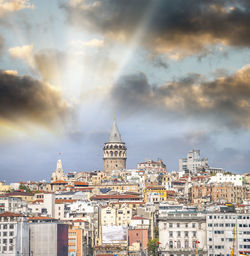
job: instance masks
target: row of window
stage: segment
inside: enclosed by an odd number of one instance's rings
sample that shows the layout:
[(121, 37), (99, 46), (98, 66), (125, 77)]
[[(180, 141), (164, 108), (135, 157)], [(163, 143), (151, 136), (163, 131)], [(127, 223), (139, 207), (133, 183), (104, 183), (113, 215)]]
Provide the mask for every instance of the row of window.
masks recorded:
[[(186, 231), (182, 232), (181, 231), (177, 231), (177, 233), (176, 231), (177, 237), (181, 237), (181, 233), (182, 235), (184, 233), (184, 237), (188, 237), (190, 235), (188, 234), (192, 232), (190, 232)], [(175, 233), (173, 231), (169, 231), (169, 237), (173, 237), (173, 233)], [(198, 232), (194, 231), (192, 233), (193, 236), (194, 237), (196, 237), (197, 233)]]
[(2, 224), (1, 226), (0, 224), (0, 229), (9, 229), (7, 228), (11, 229), (14, 229), (14, 224)]
[(13, 239), (3, 239), (1, 240), (0, 238), (0, 244), (5, 244), (6, 245), (9, 241), (9, 244), (13, 244)]
[[(182, 248), (182, 245), (180, 240), (176, 241), (174, 241), (170, 240), (169, 243), (169, 248), (172, 249), (175, 247), (178, 248)], [(190, 241), (186, 240), (184, 242), (184, 248), (189, 248), (189, 242)], [(197, 242), (195, 239), (192, 243), (192, 248), (196, 248), (197, 244)]]
[[(0, 232), (0, 237), (3, 236), (8, 236), (8, 232), (7, 231), (5, 232)], [(9, 234), (9, 236), (14, 236), (14, 232), (12, 231), (10, 231)]]
[(239, 219), (250, 219), (250, 216), (244, 216), (240, 215), (237, 217), (238, 216), (232, 215), (227, 216), (229, 215), (218, 215), (220, 216), (214, 215), (215, 216), (210, 215), (209, 218), (210, 219), (236, 219), (236, 216), (238, 220)]
[[(232, 224), (228, 223), (223, 224), (225, 223), (217, 223), (211, 224), (213, 223), (208, 223), (208, 227), (214, 227), (212, 226), (217, 227), (225, 227), (223, 226), (228, 227), (232, 226), (230, 227), (235, 227), (235, 223), (230, 223)], [(250, 224), (238, 224), (238, 227), (250, 227)]]
[[(181, 223), (176, 223), (176, 225), (172, 223), (169, 223), (169, 228), (177, 227), (178, 228), (182, 226), (183, 227), (189, 228), (188, 227), (190, 226), (189, 223), (180, 224)], [(190, 223), (192, 226), (190, 227), (195, 228), (196, 227), (196, 223)], [(167, 223), (164, 223), (164, 228), (167, 228)]]
[[(3, 246), (2, 248), (0, 245), (0, 251), (6, 252), (7, 250), (7, 246)], [(13, 251), (13, 246), (9, 246), (9, 250), (10, 252)]]

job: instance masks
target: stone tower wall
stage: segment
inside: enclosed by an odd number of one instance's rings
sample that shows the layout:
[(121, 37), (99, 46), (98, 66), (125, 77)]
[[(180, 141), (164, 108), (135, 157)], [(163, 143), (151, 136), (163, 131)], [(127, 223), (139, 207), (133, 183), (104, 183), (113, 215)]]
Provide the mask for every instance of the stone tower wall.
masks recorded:
[(105, 143), (104, 150), (104, 171), (106, 172), (110, 172), (113, 170), (121, 169), (125, 169), (126, 167), (126, 147), (124, 143), (115, 143), (107, 142), (109, 143)]

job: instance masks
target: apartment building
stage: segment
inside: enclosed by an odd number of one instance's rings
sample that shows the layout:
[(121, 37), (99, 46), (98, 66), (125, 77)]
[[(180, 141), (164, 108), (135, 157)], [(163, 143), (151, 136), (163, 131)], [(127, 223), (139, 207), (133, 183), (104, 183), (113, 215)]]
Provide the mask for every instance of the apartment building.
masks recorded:
[(213, 184), (197, 184), (190, 187), (189, 192), (189, 201), (197, 204), (205, 202), (223, 202), (234, 203), (238, 204), (243, 202), (244, 198), (246, 197), (245, 193), (245, 189), (244, 186), (235, 186), (231, 183), (217, 183)]
[(158, 220), (159, 236), (159, 251), (160, 255), (165, 256), (175, 256), (196, 255), (197, 245), (198, 249), (199, 255), (207, 255), (206, 223), (206, 216), (202, 213), (194, 211), (181, 209), (174, 211), (162, 210), (159, 214)]
[(233, 175), (222, 173), (216, 173), (216, 175), (210, 177), (209, 184), (212, 183), (226, 183), (230, 182), (234, 184), (234, 186), (242, 186), (243, 184), (243, 176), (238, 174), (239, 175), (233, 174)]
[(185, 158), (179, 159), (179, 172), (195, 172), (200, 169), (203, 168), (207, 168), (208, 166), (208, 158), (201, 158), (200, 154), (200, 150), (192, 150), (187, 154), (187, 158)]
[(0, 214), (0, 255), (7, 255), (11, 256), (22, 255), (29, 255), (29, 226), (24, 216), (21, 214), (9, 212), (5, 212)]
[(101, 225), (104, 226), (117, 226), (115, 225), (122, 226), (126, 226), (131, 222), (132, 214), (132, 210), (129, 206), (125, 205), (122, 205), (120, 209), (110, 207), (110, 206), (102, 208), (101, 211)]
[(206, 217), (207, 229), (207, 234), (208, 256), (225, 256), (230, 255), (233, 247), (233, 239), (235, 243), (235, 255), (246, 254), (250, 254), (250, 214), (224, 213), (208, 213)]

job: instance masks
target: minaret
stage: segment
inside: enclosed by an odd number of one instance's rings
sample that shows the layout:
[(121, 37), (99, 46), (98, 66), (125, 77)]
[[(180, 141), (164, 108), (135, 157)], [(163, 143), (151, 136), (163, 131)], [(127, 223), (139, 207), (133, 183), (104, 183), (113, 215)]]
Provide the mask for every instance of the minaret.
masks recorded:
[(126, 167), (126, 159), (127, 159), (126, 155), (126, 151), (127, 149), (125, 143), (121, 141), (121, 136), (117, 127), (116, 120), (117, 119), (114, 119), (112, 129), (109, 138), (108, 142), (105, 143), (103, 148), (104, 152), (104, 171), (107, 172), (111, 172), (112, 170), (116, 170), (125, 169)]

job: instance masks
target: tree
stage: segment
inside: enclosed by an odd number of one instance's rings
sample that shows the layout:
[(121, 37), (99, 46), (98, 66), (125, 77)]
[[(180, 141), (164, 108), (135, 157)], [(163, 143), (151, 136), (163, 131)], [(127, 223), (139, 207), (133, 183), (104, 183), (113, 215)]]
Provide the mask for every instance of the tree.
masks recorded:
[(23, 190), (25, 192), (30, 193), (31, 191), (29, 187), (22, 184), (20, 184), (19, 189), (19, 190)]
[(157, 238), (149, 240), (148, 245), (148, 254), (151, 256), (157, 256), (158, 254), (159, 240)]

